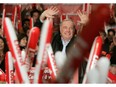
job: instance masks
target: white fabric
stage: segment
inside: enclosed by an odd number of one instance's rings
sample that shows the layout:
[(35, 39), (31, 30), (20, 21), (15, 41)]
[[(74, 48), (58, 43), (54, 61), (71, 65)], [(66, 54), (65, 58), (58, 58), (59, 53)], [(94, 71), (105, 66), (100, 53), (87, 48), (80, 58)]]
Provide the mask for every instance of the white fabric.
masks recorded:
[(62, 53), (65, 55), (66, 55), (66, 47), (70, 41), (71, 40), (67, 41), (64, 41), (63, 38), (61, 38), (63, 45)]

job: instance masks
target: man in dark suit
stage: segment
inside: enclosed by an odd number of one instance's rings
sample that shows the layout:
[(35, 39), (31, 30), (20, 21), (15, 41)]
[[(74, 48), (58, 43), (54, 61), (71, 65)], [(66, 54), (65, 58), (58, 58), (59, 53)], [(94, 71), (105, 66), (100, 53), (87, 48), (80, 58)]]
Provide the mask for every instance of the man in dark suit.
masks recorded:
[(64, 21), (60, 24), (60, 28), (59, 32), (55, 32), (53, 37), (52, 44), (53, 52), (56, 53), (57, 51), (61, 51), (65, 54), (69, 46), (70, 46), (73, 41), (75, 36), (74, 35), (76, 31), (74, 25), (73, 21), (69, 19), (67, 19), (63, 20)]
[[(68, 55), (68, 51), (73, 42), (75, 37), (80, 34), (82, 30), (84, 25), (86, 25), (89, 19), (88, 20), (88, 15), (84, 13), (83, 13), (80, 11), (77, 12), (77, 13), (80, 19), (79, 23), (80, 25), (80, 29), (77, 30), (79, 31), (76, 31), (74, 22), (70, 19), (65, 19), (61, 22), (59, 31), (54, 33), (53, 36), (51, 46), (52, 44), (52, 47), (54, 54), (58, 51), (60, 51), (64, 54), (62, 55), (66, 55), (67, 56)], [(42, 21), (44, 21), (45, 18), (53, 18), (55, 17), (53, 16), (59, 12), (57, 8), (56, 7), (52, 7), (46, 10), (41, 14), (40, 19)], [(82, 74), (79, 76), (80, 82), (81, 82), (85, 71), (81, 71), (86, 69), (85, 68), (85, 67), (82, 66), (79, 74)], [(87, 65), (85, 64), (84, 64), (85, 66)], [(63, 60), (62, 58), (61, 60)], [(83, 68), (85, 69), (82, 69)], [(84, 73), (81, 73), (82, 72)]]

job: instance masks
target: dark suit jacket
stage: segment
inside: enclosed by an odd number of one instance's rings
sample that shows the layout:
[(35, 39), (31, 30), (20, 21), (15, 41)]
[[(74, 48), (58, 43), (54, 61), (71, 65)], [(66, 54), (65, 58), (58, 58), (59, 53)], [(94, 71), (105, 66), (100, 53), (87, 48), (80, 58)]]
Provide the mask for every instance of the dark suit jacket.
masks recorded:
[[(62, 51), (63, 47), (63, 44), (61, 39), (60, 32), (55, 32), (53, 36), (52, 43), (51, 43), (54, 54), (58, 51)], [(68, 51), (70, 46), (73, 42), (75, 37), (73, 37), (70, 41), (66, 47), (66, 54), (67, 52)]]
[[(61, 39), (60, 32), (55, 32), (53, 36), (52, 43), (51, 43), (54, 54), (58, 51), (62, 51), (63, 47), (62, 40)], [(86, 63), (85, 59), (79, 68), (79, 83), (82, 83), (83, 78), (86, 67), (87, 61)], [(69, 50), (72, 43), (74, 42), (75, 36), (73, 37), (72, 38), (66, 47), (66, 54), (68, 54), (68, 50)]]
[(116, 66), (116, 46), (114, 46), (113, 49), (112, 55), (110, 60), (111, 64), (115, 64)]

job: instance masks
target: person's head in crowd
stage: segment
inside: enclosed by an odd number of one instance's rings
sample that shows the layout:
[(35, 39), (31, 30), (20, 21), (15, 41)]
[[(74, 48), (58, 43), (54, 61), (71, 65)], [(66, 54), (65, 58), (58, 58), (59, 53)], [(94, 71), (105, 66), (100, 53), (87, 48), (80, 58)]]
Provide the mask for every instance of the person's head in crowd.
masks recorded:
[(38, 20), (42, 12), (36, 9), (33, 9), (31, 12), (31, 16), (33, 19), (34, 23)]
[(26, 11), (25, 18), (26, 19), (30, 19), (31, 16), (29, 10), (27, 13)]
[(113, 74), (116, 75), (116, 65), (114, 64), (113, 63), (110, 67), (109, 71)]
[(27, 44), (27, 40), (28, 38), (26, 34), (22, 33), (21, 32), (18, 36), (18, 39), (21, 50), (26, 48)]
[(0, 51), (4, 51), (2, 52), (5, 53), (8, 51), (8, 47), (6, 41), (6, 39), (0, 36)]
[(109, 41), (113, 41), (113, 37), (115, 36), (115, 30), (113, 29), (109, 29), (108, 32), (108, 39)]
[(30, 24), (30, 20), (28, 19), (24, 19), (22, 22), (22, 27), (25, 28), (29, 29)]
[(24, 28), (23, 30), (25, 35), (26, 34), (28, 38), (29, 36), (30, 29), (28, 28)]
[(29, 30), (30, 24), (30, 20), (29, 19), (25, 19), (22, 21), (22, 25), (24, 33), (28, 36), (29, 32), (30, 28)]
[(73, 37), (75, 33), (75, 27), (74, 22), (70, 19), (65, 19), (65, 21), (64, 19), (60, 25), (60, 32), (61, 36), (64, 41), (68, 41), (71, 40), (72, 36)]
[(99, 35), (100, 35), (103, 41), (103, 43), (106, 38), (106, 33), (103, 29), (102, 31), (99, 31)]

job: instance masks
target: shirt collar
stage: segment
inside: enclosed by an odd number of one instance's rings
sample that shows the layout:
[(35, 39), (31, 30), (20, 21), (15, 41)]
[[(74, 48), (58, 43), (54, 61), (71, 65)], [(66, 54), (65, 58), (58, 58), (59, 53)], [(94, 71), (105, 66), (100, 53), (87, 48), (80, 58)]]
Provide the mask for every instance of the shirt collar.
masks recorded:
[(70, 40), (67, 41), (62, 38), (61, 38), (63, 45), (67, 45), (70, 41)]

